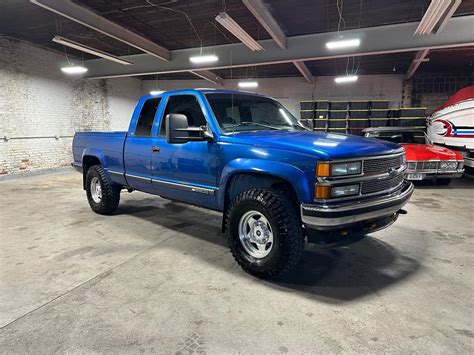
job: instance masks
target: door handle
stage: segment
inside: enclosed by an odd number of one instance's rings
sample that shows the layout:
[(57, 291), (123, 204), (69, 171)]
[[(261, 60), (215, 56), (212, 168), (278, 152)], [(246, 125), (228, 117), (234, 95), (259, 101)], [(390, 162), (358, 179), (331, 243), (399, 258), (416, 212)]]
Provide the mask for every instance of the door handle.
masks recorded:
[(159, 153), (160, 151), (160, 147), (156, 146), (153, 146), (152, 148), (152, 152), (155, 153)]

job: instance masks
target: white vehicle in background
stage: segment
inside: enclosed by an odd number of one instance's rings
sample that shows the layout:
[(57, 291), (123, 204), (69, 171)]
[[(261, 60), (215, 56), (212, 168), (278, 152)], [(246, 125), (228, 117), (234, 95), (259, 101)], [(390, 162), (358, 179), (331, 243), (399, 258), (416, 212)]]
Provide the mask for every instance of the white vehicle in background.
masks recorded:
[(427, 134), (429, 139), (435, 144), (440, 145), (459, 151), (463, 156), (467, 167), (474, 168), (474, 86), (469, 86), (458, 91), (442, 106), (434, 111), (427, 119)]

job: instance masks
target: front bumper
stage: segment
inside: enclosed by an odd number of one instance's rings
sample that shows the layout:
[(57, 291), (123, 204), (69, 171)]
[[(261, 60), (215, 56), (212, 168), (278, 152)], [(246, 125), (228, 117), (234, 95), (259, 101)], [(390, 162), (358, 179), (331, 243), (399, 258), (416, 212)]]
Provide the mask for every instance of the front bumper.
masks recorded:
[(410, 180), (411, 180), (410, 175), (411, 174), (422, 174), (423, 176), (423, 180), (428, 180), (440, 178), (442, 179), (445, 178), (458, 178), (462, 176), (464, 172), (464, 169), (457, 169), (459, 170), (449, 171), (439, 171), (441, 170), (435, 171), (408, 171), (408, 169), (405, 173), (405, 179)]
[(363, 222), (368, 222), (382, 219), (396, 214), (408, 201), (414, 191), (414, 187), (412, 183), (405, 181), (400, 189), (382, 197), (373, 198), (368, 200), (346, 202), (336, 205), (315, 205), (301, 204), (301, 218), (306, 228), (320, 230), (333, 230), (349, 228), (353, 225), (359, 225)]

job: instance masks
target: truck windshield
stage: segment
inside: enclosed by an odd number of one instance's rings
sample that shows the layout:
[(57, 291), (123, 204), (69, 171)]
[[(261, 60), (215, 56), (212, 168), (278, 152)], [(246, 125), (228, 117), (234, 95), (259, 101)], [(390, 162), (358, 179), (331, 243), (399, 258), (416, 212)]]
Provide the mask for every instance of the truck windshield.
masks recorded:
[(370, 138), (376, 138), (393, 142), (399, 144), (405, 143), (406, 144), (410, 143), (423, 144), (425, 143), (425, 135), (423, 131), (404, 131), (400, 132), (392, 131), (381, 131), (379, 132), (371, 132), (369, 135)]
[(221, 128), (226, 132), (250, 131), (261, 130), (306, 130), (291, 113), (286, 108), (276, 101), (272, 99), (255, 95), (224, 93), (207, 93), (206, 97)]

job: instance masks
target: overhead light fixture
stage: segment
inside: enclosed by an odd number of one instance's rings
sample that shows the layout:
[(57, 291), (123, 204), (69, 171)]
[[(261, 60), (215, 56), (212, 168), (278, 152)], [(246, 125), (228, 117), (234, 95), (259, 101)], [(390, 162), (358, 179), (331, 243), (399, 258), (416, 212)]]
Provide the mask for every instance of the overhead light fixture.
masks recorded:
[(160, 95), (160, 94), (164, 93), (164, 91), (156, 90), (151, 90), (150, 93), (152, 95)]
[(242, 88), (254, 88), (258, 87), (258, 82), (254, 81), (243, 81), (238, 83), (238, 86)]
[(216, 16), (215, 20), (218, 22), (231, 33), (250, 49), (253, 51), (258, 51), (263, 50), (263, 47), (256, 41), (239, 25), (225, 12), (221, 12)]
[(344, 76), (336, 77), (335, 80), (336, 83), (345, 83), (354, 82), (358, 80), (358, 76), (356, 75), (346, 75), (348, 76)]
[(65, 67), (62, 67), (61, 70), (64, 73), (70, 75), (78, 75), (86, 73), (89, 70), (85, 67), (81, 66), (69, 66)]
[(461, 0), (432, 0), (414, 33), (414, 34), (419, 35), (424, 35), (437, 33), (441, 31), (452, 16), (461, 3)]
[(190, 57), (190, 61), (195, 64), (199, 64), (215, 62), (219, 59), (218, 58), (216, 55), (201, 55), (197, 56), (194, 56)]
[(108, 53), (102, 51), (79, 43), (60, 36), (55, 36), (52, 41), (74, 49), (100, 57), (123, 65), (132, 65), (133, 63), (129, 61), (120, 58)]
[(327, 42), (326, 45), (327, 48), (332, 50), (335, 49), (342, 49), (354, 47), (358, 47), (360, 44), (360, 39), (356, 38), (356, 39), (339, 40)]

